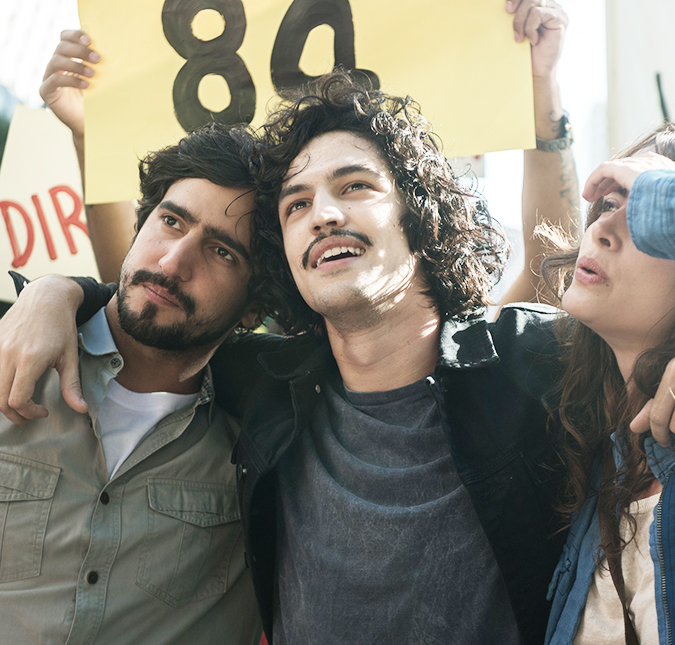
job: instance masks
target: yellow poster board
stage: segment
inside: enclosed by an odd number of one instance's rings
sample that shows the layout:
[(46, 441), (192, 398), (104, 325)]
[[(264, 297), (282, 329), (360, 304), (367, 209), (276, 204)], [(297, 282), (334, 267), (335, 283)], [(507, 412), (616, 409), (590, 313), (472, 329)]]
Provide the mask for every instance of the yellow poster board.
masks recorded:
[(86, 194), (88, 203), (119, 201), (137, 196), (138, 160), (147, 152), (175, 142), (185, 131), (214, 117), (230, 123), (245, 121), (260, 126), (278, 88), (330, 71), (337, 62), (357, 70), (386, 92), (414, 97), (443, 140), (447, 157), (481, 154), (488, 151), (535, 147), (530, 45), (514, 43), (511, 16), (505, 13), (502, 0), (344, 0), (80, 0), (80, 21), (102, 58), (90, 87), (85, 93), (86, 137)]
[(16, 299), (16, 292), (7, 270), (14, 269), (31, 280), (51, 272), (69, 275), (87, 275), (99, 278), (88, 234), (83, 205), (80, 172), (70, 130), (49, 111), (43, 109), (33, 110), (18, 104), (11, 121), (0, 171), (0, 256), (3, 266), (0, 272), (0, 300), (12, 302)]

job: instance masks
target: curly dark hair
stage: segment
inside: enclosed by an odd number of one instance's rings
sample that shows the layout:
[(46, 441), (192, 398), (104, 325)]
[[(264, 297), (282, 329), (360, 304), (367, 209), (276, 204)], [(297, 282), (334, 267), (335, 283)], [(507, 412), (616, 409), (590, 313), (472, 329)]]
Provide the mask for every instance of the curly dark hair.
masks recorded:
[(402, 221), (411, 252), (417, 254), (425, 272), (429, 295), (443, 317), (469, 318), (480, 314), (489, 302), (489, 291), (501, 276), (508, 246), (500, 228), (490, 217), (484, 203), (472, 189), (462, 187), (444, 156), (439, 142), (420, 113), (419, 106), (408, 97), (402, 98), (363, 88), (346, 72), (338, 71), (321, 77), (304, 88), (285, 93), (281, 105), (268, 116), (261, 133), (261, 163), (258, 167), (256, 230), (260, 261), (254, 270), (259, 273), (259, 292), (256, 296), (287, 333), (323, 330), (323, 319), (305, 303), (294, 284), (285, 255), (277, 208), (280, 190), (293, 160), (312, 139), (328, 132), (339, 131), (354, 133), (372, 143), (392, 172), (407, 205)]
[[(598, 492), (598, 511), (601, 539), (601, 553), (605, 555), (622, 603), (623, 579), (620, 568), (620, 554), (633, 537), (623, 540), (619, 532), (619, 518), (625, 518), (634, 537), (636, 523), (628, 509), (635, 496), (649, 487), (653, 480), (643, 447), (645, 435), (634, 435), (627, 425), (648, 400), (654, 396), (667, 364), (675, 355), (675, 329), (671, 330), (668, 338), (658, 346), (647, 350), (638, 356), (630, 379), (637, 386), (630, 391), (620, 372), (614, 353), (608, 344), (592, 330), (570, 316), (563, 316), (558, 330), (564, 374), (558, 388), (559, 403), (551, 412), (553, 422), (560, 424), (565, 432), (563, 456), (567, 472), (566, 495), (559, 508), (569, 525), (592, 492), (591, 477), (596, 463), (601, 469), (601, 480)], [(563, 238), (544, 230), (543, 235), (551, 239), (560, 252), (544, 259), (542, 266), (542, 276), (548, 289), (560, 300), (571, 283), (579, 250), (578, 244), (561, 245)], [(668, 123), (660, 126), (619, 157), (630, 157), (641, 151), (650, 150), (675, 160), (675, 125)], [(600, 199), (589, 207), (586, 228), (602, 215), (604, 199)], [(623, 459), (622, 469), (617, 473), (613, 454), (611, 436), (615, 431)]]
[(177, 181), (188, 178), (205, 179), (215, 184), (228, 188), (251, 186), (253, 191), (253, 178), (250, 168), (250, 160), (256, 148), (255, 137), (243, 126), (227, 126), (213, 122), (189, 133), (176, 144), (148, 154), (139, 164), (140, 186), (142, 195), (137, 208), (136, 233), (140, 230), (149, 215), (161, 202), (170, 186)]

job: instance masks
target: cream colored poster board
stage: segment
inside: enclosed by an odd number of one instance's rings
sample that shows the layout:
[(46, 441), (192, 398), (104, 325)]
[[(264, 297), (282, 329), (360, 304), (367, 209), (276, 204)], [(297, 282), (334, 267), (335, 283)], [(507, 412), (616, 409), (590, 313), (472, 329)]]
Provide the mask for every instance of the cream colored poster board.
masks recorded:
[(34, 110), (18, 105), (11, 122), (0, 172), (0, 253), (3, 269), (0, 273), (0, 300), (13, 302), (16, 297), (13, 283), (6, 271), (13, 269), (30, 279), (49, 273), (99, 277), (87, 231), (83, 206), (80, 173), (69, 129), (48, 111), (42, 109)]
[(90, 89), (85, 92), (86, 136), (86, 194), (88, 203), (115, 201), (136, 197), (138, 159), (148, 151), (175, 142), (185, 131), (214, 117), (232, 123), (243, 121), (260, 125), (277, 88), (294, 84), (331, 70), (336, 63), (356, 69), (387, 92), (413, 96), (444, 141), (447, 157), (479, 154), (495, 150), (535, 147), (530, 50), (529, 43), (514, 43), (511, 17), (505, 13), (502, 0), (243, 0), (80, 0), (80, 22), (102, 57)]

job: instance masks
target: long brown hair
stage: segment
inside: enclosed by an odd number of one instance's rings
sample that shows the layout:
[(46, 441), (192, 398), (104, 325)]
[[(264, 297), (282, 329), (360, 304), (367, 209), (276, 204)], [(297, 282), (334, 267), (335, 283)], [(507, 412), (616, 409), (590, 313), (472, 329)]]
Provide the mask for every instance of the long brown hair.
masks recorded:
[[(630, 380), (636, 386), (629, 389), (621, 374), (613, 352), (607, 343), (592, 330), (570, 316), (563, 316), (558, 331), (564, 374), (558, 388), (558, 405), (551, 412), (553, 422), (559, 423), (564, 431), (563, 459), (567, 470), (567, 485), (560, 509), (569, 525), (588, 498), (597, 493), (601, 543), (598, 561), (604, 553), (627, 618), (620, 562), (621, 553), (635, 535), (636, 522), (629, 512), (629, 504), (653, 482), (653, 476), (648, 467), (643, 446), (645, 436), (632, 433), (628, 427), (629, 422), (655, 393), (667, 364), (675, 355), (675, 328), (663, 343), (642, 353), (636, 361)], [(571, 244), (562, 249), (561, 236), (544, 232), (544, 236), (554, 240), (560, 251), (542, 262), (542, 277), (549, 290), (559, 299), (571, 283), (579, 248)], [(669, 123), (659, 127), (620, 156), (628, 157), (644, 150), (651, 150), (675, 160), (675, 125)], [(603, 210), (603, 198), (589, 207), (586, 227), (598, 219)], [(617, 472), (613, 453), (612, 432), (616, 437), (616, 447), (621, 453), (623, 464)], [(628, 539), (621, 538), (619, 528), (622, 517), (629, 523)], [(600, 473), (599, 488), (590, 480), (599, 467)]]

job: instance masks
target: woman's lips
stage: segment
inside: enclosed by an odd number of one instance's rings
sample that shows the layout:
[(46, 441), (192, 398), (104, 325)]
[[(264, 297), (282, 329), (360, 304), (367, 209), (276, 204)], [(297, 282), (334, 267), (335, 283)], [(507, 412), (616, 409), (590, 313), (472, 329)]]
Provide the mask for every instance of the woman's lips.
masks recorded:
[(574, 279), (582, 284), (593, 285), (603, 284), (608, 282), (608, 277), (599, 264), (595, 259), (588, 257), (583, 257), (578, 259), (576, 269), (574, 275)]

